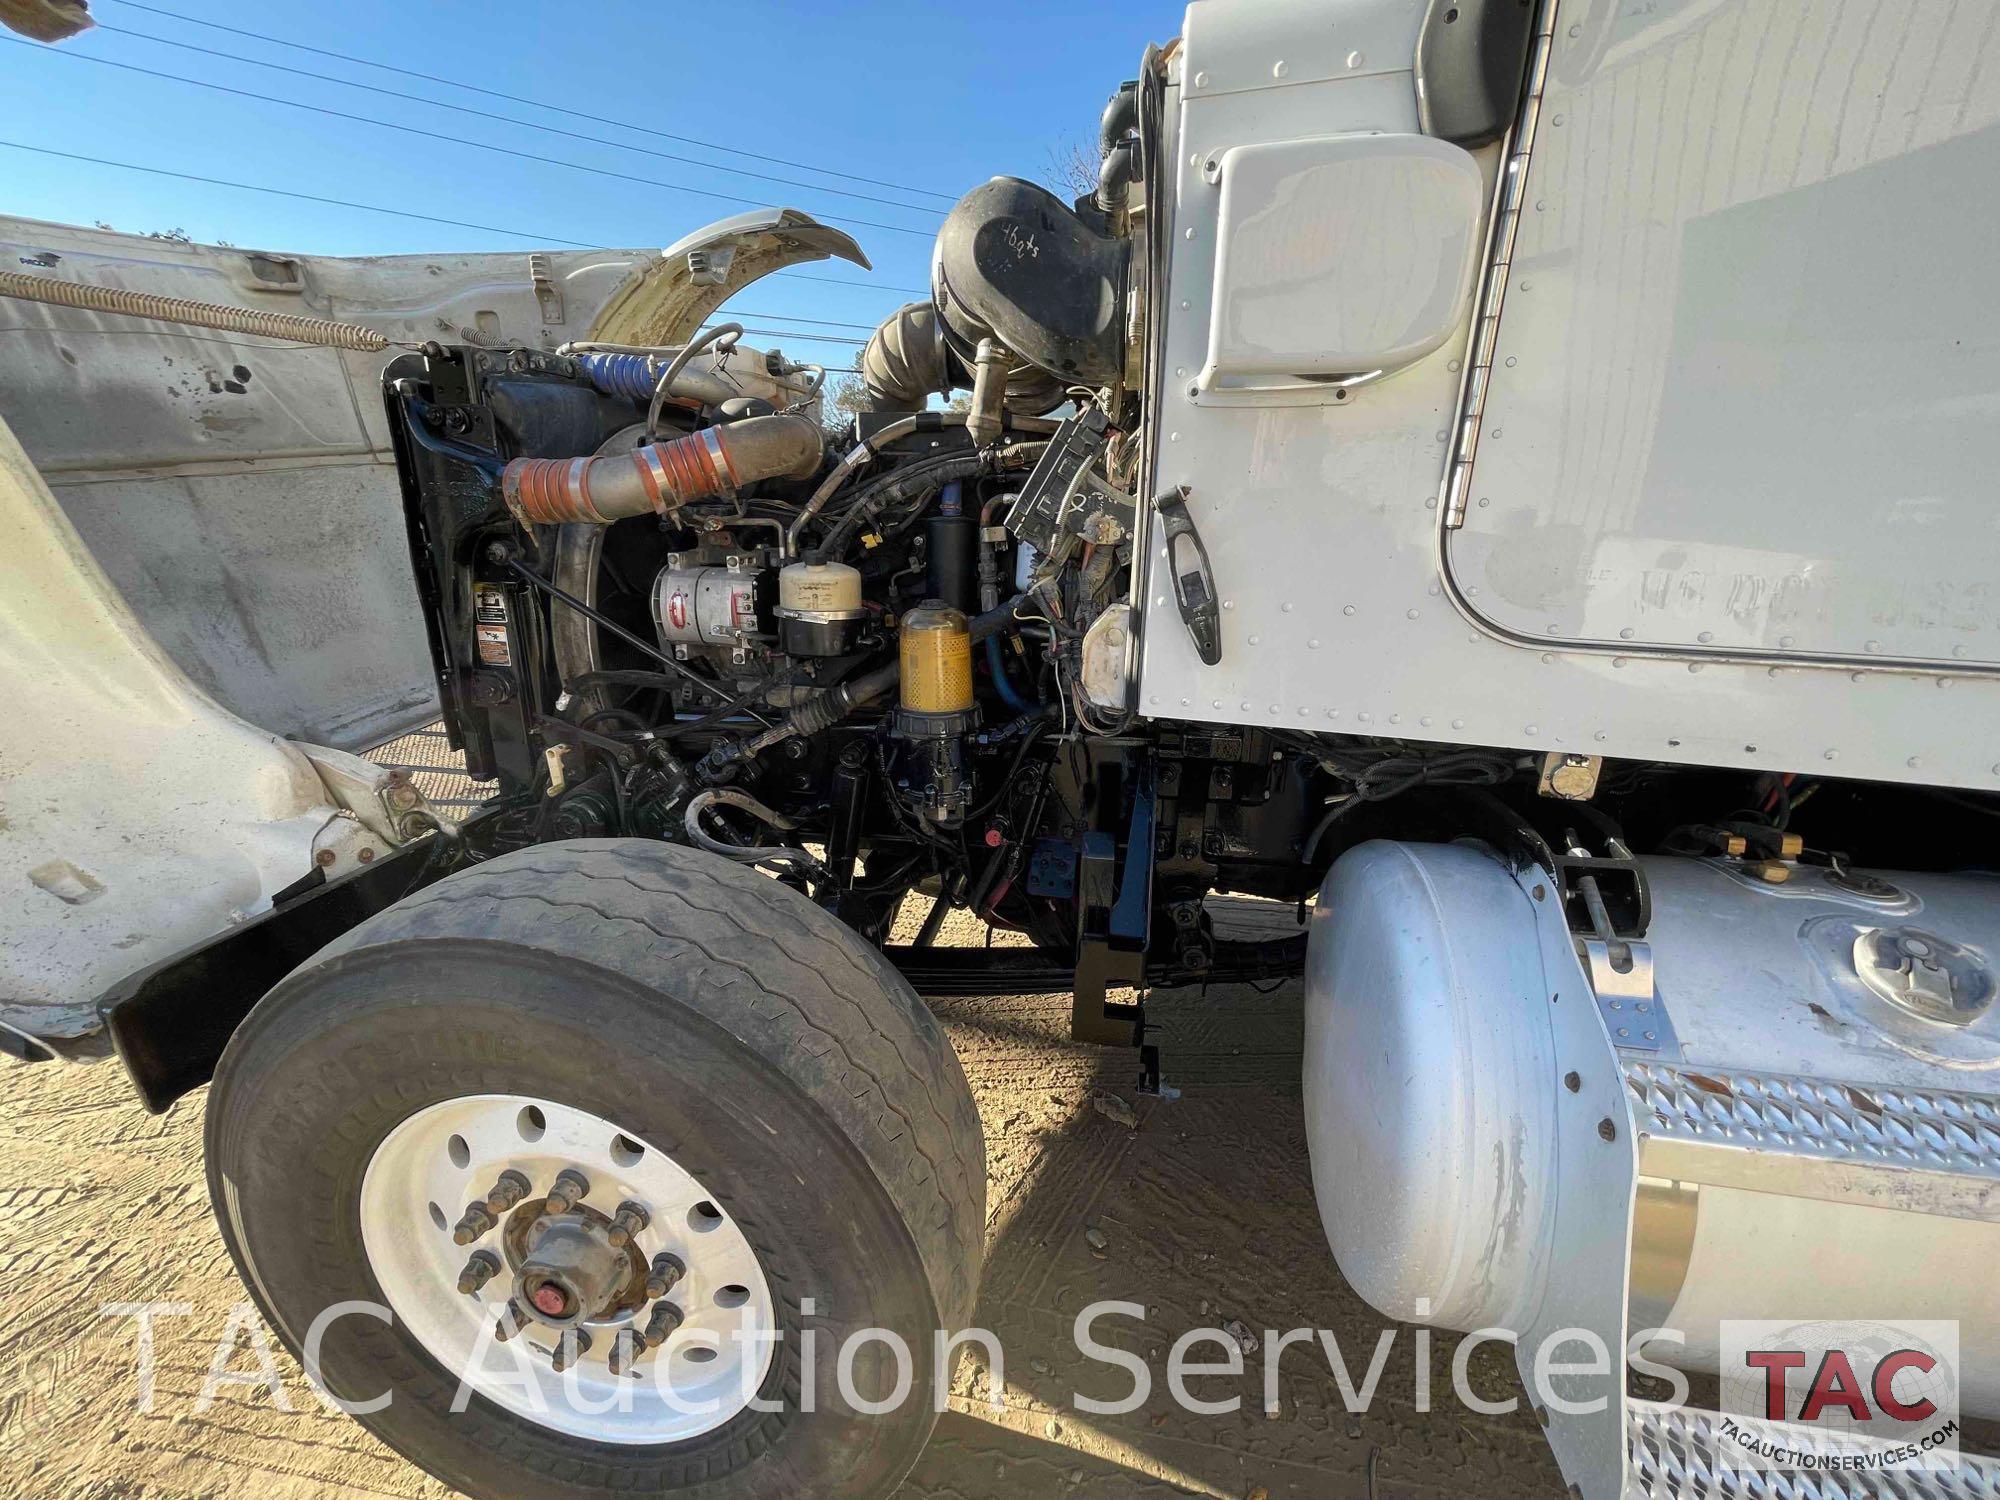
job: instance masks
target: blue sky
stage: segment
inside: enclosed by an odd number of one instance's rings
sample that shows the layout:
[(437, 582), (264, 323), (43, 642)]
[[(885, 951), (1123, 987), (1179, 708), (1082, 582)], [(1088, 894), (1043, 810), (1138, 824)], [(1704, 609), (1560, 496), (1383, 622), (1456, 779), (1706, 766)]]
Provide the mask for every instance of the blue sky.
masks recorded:
[[(765, 282), (744, 299), (756, 312), (872, 324), (924, 284), (932, 234), (951, 198), (996, 172), (1047, 180), (1052, 152), (1070, 140), (1093, 150), (1095, 121), (1111, 88), (1133, 74), (1145, 44), (1177, 34), (1183, 7), (1174, 0), (1124, 0), (1099, 8), (1042, 0), (960, 5), (769, 0), (690, 4), (610, 0), (569, 7), (530, 0), (341, 0), (335, 5), (294, 0), (93, 0), (99, 28), (51, 48), (0, 31), (0, 141), (463, 220), (523, 235), (435, 224), (156, 176), (0, 147), (0, 212), (142, 232), (181, 228), (197, 240), (303, 253), (352, 254), (529, 249), (546, 241), (654, 247), (744, 207), (774, 202), (806, 210), (852, 232), (877, 266), (873, 277), (835, 262), (814, 272), (871, 284), (848, 288), (782, 278)], [(419, 71), (580, 113), (555, 113), (178, 19), (188, 17)], [(436, 133), (429, 138), (77, 59), (98, 58)], [(890, 188), (721, 152), (628, 129), (635, 125), (896, 184)], [(721, 195), (710, 197), (494, 154), (473, 140)], [(439, 102), (424, 104), (233, 59), (264, 61)], [(476, 117), (470, 108), (625, 144), (598, 144)], [(821, 186), (797, 188), (721, 170), (726, 165)], [(133, 33), (211, 49), (187, 51)], [(810, 351), (833, 364), (839, 345)]]

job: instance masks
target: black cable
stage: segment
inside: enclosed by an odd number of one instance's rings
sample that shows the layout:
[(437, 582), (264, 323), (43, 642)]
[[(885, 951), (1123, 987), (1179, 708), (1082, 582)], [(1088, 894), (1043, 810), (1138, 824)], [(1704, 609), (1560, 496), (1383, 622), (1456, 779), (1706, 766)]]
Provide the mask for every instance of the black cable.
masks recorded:
[(122, 0), (128, 7), (276, 45), (440, 84), (545, 111), (596, 120), (625, 129), (722, 152), (883, 187), (951, 200), (953, 195), (815, 166), (643, 126), (478, 86), (458, 80), (346, 54), (235, 27), (133, 0)]
[(565, 681), (564, 688), (572, 692), (582, 691), (597, 686), (627, 686), (670, 690), (680, 684), (680, 679), (668, 674), (640, 669), (605, 669), (579, 674)]
[(1346, 799), (1329, 808), (1310, 833), (1301, 851), (1301, 864), (1310, 864), (1323, 838), (1335, 822), (1364, 803), (1381, 801), (1422, 786), (1482, 786), (1499, 784), (1513, 772), (1513, 757), (1497, 751), (1468, 750), (1431, 756), (1395, 755), (1380, 759), (1348, 778), (1355, 789)]
[[(20, 37), (0, 37), (0, 41), (35, 49), (40, 53), (103, 66), (251, 100), (284, 106), (324, 116), (526, 161), (755, 208), (770, 207), (762, 201), (560, 159), (451, 134), (214, 83), (87, 54), (53, 49)], [(935, 232), (838, 215), (822, 214), (823, 220), (932, 239)]]
[[(839, 519), (825, 532), (815, 551), (822, 560), (837, 559), (855, 528), (870, 523), (892, 504), (914, 498), (928, 499), (954, 478), (970, 477), (986, 471), (987, 459), (985, 454), (962, 451), (911, 461), (850, 490), (840, 500), (842, 508)], [(1008, 451), (1014, 453), (1040, 452), (1046, 443), (1023, 443)], [(923, 512), (920, 505), (910, 519)]]
[(593, 144), (628, 150), (670, 161), (785, 185), (914, 211), (942, 215), (941, 209), (701, 160), (598, 135), (593, 135), (351, 80), (98, 22), (93, 30), (133, 38), (243, 64), (255, 66), (432, 107), (457, 111), (477, 118), (494, 121)]
[[(547, 593), (601, 628), (609, 631), (643, 653), (659, 661), (687, 682), (703, 692), (714, 692), (720, 685), (699, 675), (592, 607), (531, 570), (516, 559), (509, 559), (507, 567), (525, 581)], [(746, 709), (749, 715), (768, 726), (769, 721), (750, 709)]]
[[(1041, 710), (1042, 717), (1029, 727), (995, 794), (979, 807), (968, 813), (964, 821), (968, 826), (991, 816), (1003, 803), (1020, 773), (1029, 751), (1049, 725), (1052, 710), (1045, 706)], [(1044, 776), (1048, 773), (1045, 765)]]
[(618, 718), (628, 721), (633, 729), (643, 734), (651, 728), (643, 719), (629, 710), (621, 708), (605, 708), (592, 713), (578, 723), (579, 729), (589, 731), (601, 720), (608, 718)]
[(750, 706), (766, 696), (772, 685), (767, 683), (710, 710), (696, 719), (682, 723), (678, 722), (655, 729), (655, 738), (662, 740), (672, 740), (713, 726), (739, 713), (747, 713), (762, 723), (769, 722), (755, 713)]
[[(596, 686), (624, 686), (669, 691), (679, 685), (677, 679), (666, 674), (638, 669), (607, 669), (580, 674), (564, 682), (565, 689), (572, 692), (585, 691)], [(736, 698), (723, 703), (694, 720), (650, 727), (659, 740), (670, 740), (713, 725), (747, 709), (767, 695), (773, 684), (765, 683)], [(720, 685), (708, 684), (709, 690)]]

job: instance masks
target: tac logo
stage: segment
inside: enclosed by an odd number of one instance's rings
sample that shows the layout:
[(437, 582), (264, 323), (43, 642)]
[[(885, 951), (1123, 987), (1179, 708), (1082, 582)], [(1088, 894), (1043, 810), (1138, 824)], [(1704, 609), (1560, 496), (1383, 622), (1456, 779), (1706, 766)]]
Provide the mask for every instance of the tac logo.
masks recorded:
[(1893, 1322), (1841, 1321), (1724, 1320), (1721, 1325), (1721, 1431), (1723, 1457), (1733, 1468), (1856, 1473), (1956, 1468), (1959, 1448), (1958, 1323), (1940, 1320)]

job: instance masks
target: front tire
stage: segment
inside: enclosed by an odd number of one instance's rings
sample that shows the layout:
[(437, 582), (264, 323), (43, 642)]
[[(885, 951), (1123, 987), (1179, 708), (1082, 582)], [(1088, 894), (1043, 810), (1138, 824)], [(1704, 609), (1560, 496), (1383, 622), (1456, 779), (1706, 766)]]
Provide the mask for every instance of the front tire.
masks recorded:
[[(211, 1195), (234, 1262), (274, 1328), (300, 1357), (319, 1319), (318, 1369), (330, 1393), (351, 1404), (391, 1397), (361, 1421), (414, 1462), (473, 1497), (683, 1494), (719, 1500), (886, 1494), (915, 1460), (934, 1422), (932, 1338), (971, 1319), (984, 1227), (984, 1142), (964, 1077), (938, 1024), (882, 956), (798, 894), (747, 869), (699, 852), (642, 840), (590, 840), (533, 847), (458, 873), (363, 924), (284, 980), (243, 1023), (219, 1065), (208, 1104), (206, 1147)], [(663, 1207), (631, 1252), (671, 1250), (692, 1261), (681, 1294), (695, 1323), (718, 1276), (766, 1297), (777, 1341), (753, 1372), (758, 1408), (740, 1403), (708, 1424), (604, 1427), (538, 1418), (509, 1397), (462, 1389), (451, 1321), (503, 1307), (526, 1221), (550, 1222), (538, 1196), (462, 1246), (447, 1231), (502, 1167), (521, 1170), (540, 1196), (566, 1161), (592, 1184), (579, 1213), (601, 1228), (628, 1193), (651, 1193)], [(839, 1385), (838, 1348), (861, 1328), (892, 1333), (911, 1354), (912, 1389), (885, 1415), (857, 1412)], [(489, 1289), (462, 1293), (442, 1274), (423, 1317), (321, 1316), (338, 1303), (404, 1307), (426, 1296), (423, 1267), (482, 1249), (506, 1264)], [(886, 1340), (855, 1341), (847, 1391), (864, 1404), (895, 1394), (903, 1371)], [(728, 1269), (706, 1277), (699, 1258), (728, 1236), (687, 1237), (691, 1192), (740, 1245)], [(578, 1372), (602, 1381), (624, 1372), (592, 1366), (641, 1312), (603, 1323)]]

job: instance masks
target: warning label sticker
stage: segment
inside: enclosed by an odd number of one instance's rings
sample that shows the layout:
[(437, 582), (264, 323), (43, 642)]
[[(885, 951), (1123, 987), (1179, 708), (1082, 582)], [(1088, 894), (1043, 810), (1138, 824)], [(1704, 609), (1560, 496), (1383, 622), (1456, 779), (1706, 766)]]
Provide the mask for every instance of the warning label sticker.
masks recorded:
[(500, 586), (491, 584), (475, 584), (474, 589), (475, 633), (478, 659), (483, 665), (512, 666), (512, 659), (507, 627), (508, 615), (505, 591)]

